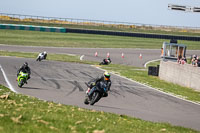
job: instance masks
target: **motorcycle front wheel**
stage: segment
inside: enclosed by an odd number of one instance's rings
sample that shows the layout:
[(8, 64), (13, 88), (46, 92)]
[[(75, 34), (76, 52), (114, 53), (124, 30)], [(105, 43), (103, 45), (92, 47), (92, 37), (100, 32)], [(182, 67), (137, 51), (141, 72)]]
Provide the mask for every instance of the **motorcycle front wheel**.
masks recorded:
[(22, 87), (24, 83), (22, 79), (21, 81), (18, 82), (21, 82), (17, 85), (21, 88)]
[(94, 92), (91, 99), (90, 104), (90, 105), (94, 105), (97, 101), (98, 103), (98, 101), (100, 98), (100, 93), (98, 92)]

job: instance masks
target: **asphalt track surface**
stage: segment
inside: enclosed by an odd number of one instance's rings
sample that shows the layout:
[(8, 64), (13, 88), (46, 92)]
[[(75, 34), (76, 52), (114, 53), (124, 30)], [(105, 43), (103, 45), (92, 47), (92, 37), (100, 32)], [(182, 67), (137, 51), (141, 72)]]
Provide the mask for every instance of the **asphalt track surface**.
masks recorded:
[[(14, 51), (21, 52), (35, 52), (39, 53), (40, 52), (47, 51), (47, 53), (67, 54), (73, 54), (81, 56), (84, 55), (83, 61), (84, 60), (96, 61), (101, 62), (104, 58), (108, 58), (107, 57), (108, 52), (113, 63), (118, 64), (122, 64), (134, 66), (139, 67), (144, 67), (145, 63), (152, 60), (160, 59), (161, 50), (159, 49), (142, 49), (122, 48), (75, 48), (55, 47), (44, 47), (26, 46), (22, 46), (6, 45), (0, 44), (0, 50)], [(200, 53), (200, 50), (189, 50), (188, 49), (187, 54), (188, 57), (194, 54), (196, 54)], [(98, 56), (96, 58), (95, 54), (97, 51)], [(124, 58), (122, 58), (122, 53), (124, 54)], [(139, 58), (140, 54), (142, 55), (142, 58)]]
[[(167, 122), (172, 124), (200, 130), (200, 105), (185, 101), (169, 95), (162, 93), (151, 88), (123, 78), (115, 75), (111, 73), (111, 77), (112, 83), (111, 90), (108, 97), (102, 99), (97, 103), (93, 106), (88, 106), (83, 103), (85, 96), (86, 87), (84, 83), (97, 76), (97, 75), (101, 75), (103, 71), (89, 65), (83, 64), (71, 63), (52, 61), (48, 61), (36, 62), (35, 59), (22, 58), (10, 57), (0, 57), (0, 63), (10, 83), (17, 92), (20, 93), (37, 97), (41, 99), (47, 100), (69, 105), (73, 105), (85, 108), (105, 111), (119, 114), (123, 114), (139, 118), (146, 120), (157, 122)], [(31, 78), (26, 85), (22, 88), (17, 88), (16, 75), (16, 71), (26, 60), (31, 67), (32, 73)], [(0, 83), (7, 86), (1, 72), (0, 73)], [(28, 52), (35, 52), (33, 48)], [(97, 58), (91, 56), (92, 60)], [(72, 49), (70, 54), (74, 54)], [(114, 54), (111, 51), (109, 55)], [(83, 50), (83, 54), (85, 49), (81, 49)], [(86, 53), (90, 54), (88, 51)], [(139, 63), (142, 65), (143, 63)], [(45, 51), (49, 52), (48, 50)]]

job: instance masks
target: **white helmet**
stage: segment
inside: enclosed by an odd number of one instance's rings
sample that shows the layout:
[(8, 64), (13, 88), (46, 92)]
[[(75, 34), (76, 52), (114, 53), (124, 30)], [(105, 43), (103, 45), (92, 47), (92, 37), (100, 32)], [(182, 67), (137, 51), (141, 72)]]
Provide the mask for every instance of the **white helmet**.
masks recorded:
[(46, 51), (44, 51), (44, 54), (46, 54)]

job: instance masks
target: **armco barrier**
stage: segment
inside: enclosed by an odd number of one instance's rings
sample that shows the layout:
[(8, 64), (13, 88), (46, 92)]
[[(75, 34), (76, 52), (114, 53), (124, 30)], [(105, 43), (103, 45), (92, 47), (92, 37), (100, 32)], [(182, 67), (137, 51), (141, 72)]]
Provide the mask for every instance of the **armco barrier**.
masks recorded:
[(75, 29), (59, 27), (54, 27), (40, 26), (26, 25), (8, 24), (0, 24), (0, 29), (5, 29), (22, 30), (38, 31), (53, 32), (70, 33), (77, 33), (94, 34), (106, 35), (123, 36), (133, 37), (150, 38), (163, 39), (167, 39), (172, 40), (170, 39), (181, 40), (196, 41), (200, 41), (200, 37), (198, 36), (183, 36), (169, 35), (153, 34), (137, 33), (121, 32), (109, 31), (95, 30), (79, 29)]
[(164, 39), (170, 39), (168, 40), (172, 39), (181, 40), (196, 41), (200, 41), (200, 37), (196, 36), (195, 37), (191, 36), (183, 36), (169, 35), (153, 34), (137, 33), (120, 32), (108, 31), (103, 31), (93, 30), (77, 29), (66, 28), (67, 33), (68, 32), (75, 33), (80, 33), (93, 34), (108, 35), (123, 36), (135, 37), (148, 38)]
[(52, 32), (57, 32), (66, 33), (66, 29), (61, 27), (54, 27), (40, 26), (27, 25), (23, 25), (9, 24), (0, 24), (0, 29), (7, 29), (18, 30), (22, 30), (37, 31)]

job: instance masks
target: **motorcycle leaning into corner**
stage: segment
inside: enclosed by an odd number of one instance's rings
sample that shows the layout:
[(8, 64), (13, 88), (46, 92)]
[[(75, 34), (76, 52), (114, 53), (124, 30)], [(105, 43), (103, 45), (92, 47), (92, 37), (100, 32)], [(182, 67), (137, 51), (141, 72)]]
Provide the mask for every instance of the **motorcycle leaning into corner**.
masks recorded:
[(104, 60), (98, 64), (100, 65), (108, 65), (112, 62), (110, 58), (106, 59), (102, 59)]
[(39, 53), (39, 54), (36, 60), (37, 61), (45, 60), (47, 56), (47, 54), (45, 50), (43, 53)]
[(19, 86), (21, 88), (26, 82), (27, 84), (28, 77), (28, 73), (20, 72), (18, 75), (17, 80), (18, 84), (18, 88)]
[[(84, 101), (85, 104), (88, 104), (93, 105), (97, 102), (103, 97), (106, 95), (107, 95), (107, 91), (108, 91), (105, 84), (102, 82), (97, 83), (99, 84), (94, 85), (90, 91), (91, 91), (93, 92), (88, 92), (92, 94), (89, 96), (87, 95)], [(90, 86), (86, 83), (84, 83), (87, 85), (88, 88)]]

